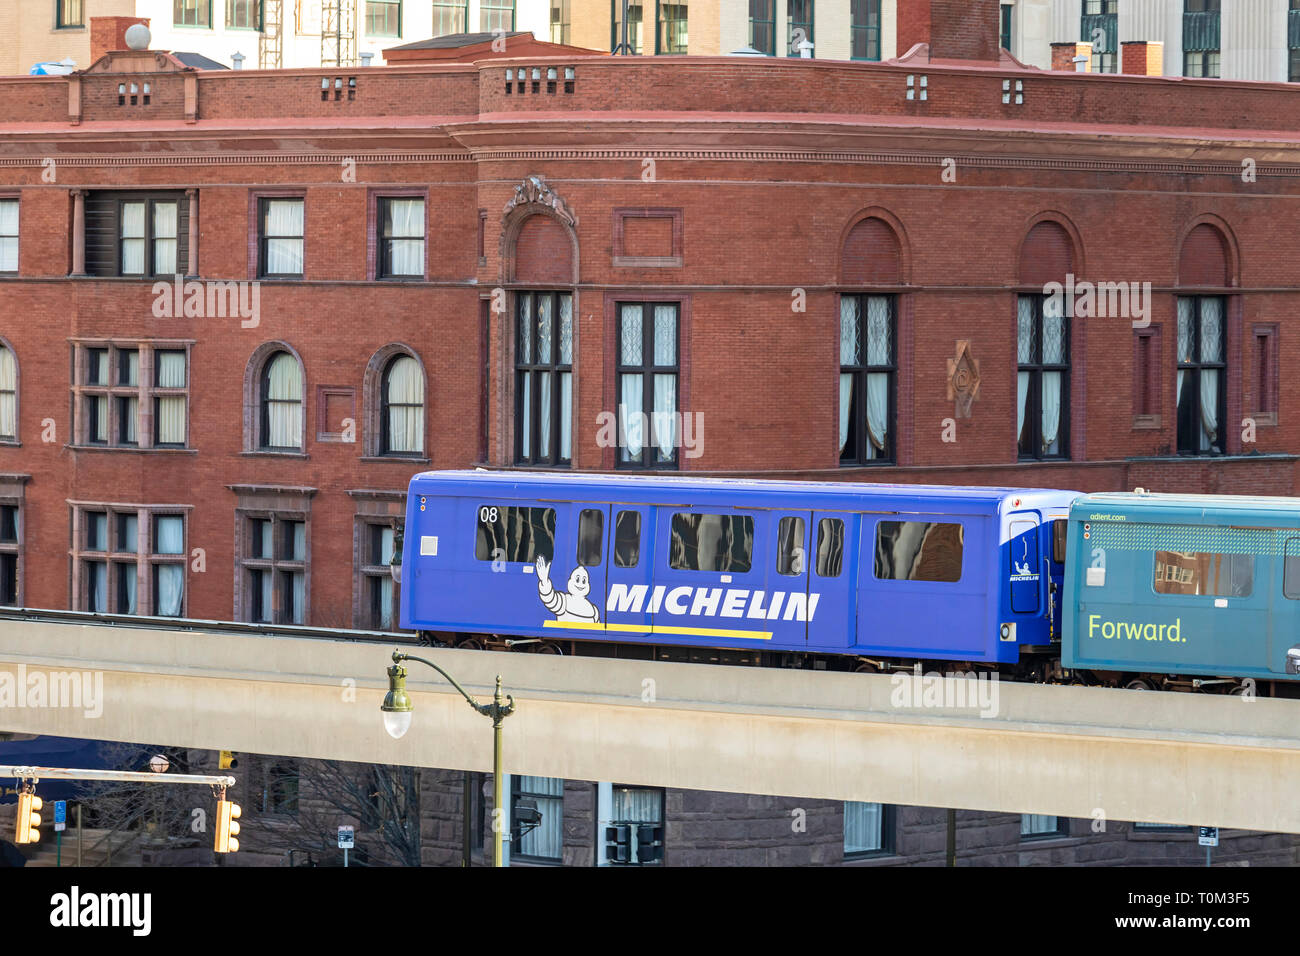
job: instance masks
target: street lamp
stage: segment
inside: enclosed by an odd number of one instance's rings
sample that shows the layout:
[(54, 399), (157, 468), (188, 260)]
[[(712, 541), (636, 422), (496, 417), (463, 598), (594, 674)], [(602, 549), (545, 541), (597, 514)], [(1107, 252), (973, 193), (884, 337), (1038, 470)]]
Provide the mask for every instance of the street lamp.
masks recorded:
[(431, 661), (396, 650), (392, 654), (393, 666), (387, 668), (389, 689), (381, 706), (385, 729), (395, 739), (402, 737), (410, 727), (413, 703), (405, 688), (407, 669), (401, 665), (403, 661), (418, 661), (431, 667), (445, 678), (477, 712), (492, 719), (494, 734), (494, 772), (493, 867), (503, 866), (503, 811), (504, 805), (502, 755), (502, 722), (516, 710), (512, 695), (503, 696), (501, 676), (497, 675), (493, 701), (489, 704), (481, 704), (461, 687), (457, 681)]

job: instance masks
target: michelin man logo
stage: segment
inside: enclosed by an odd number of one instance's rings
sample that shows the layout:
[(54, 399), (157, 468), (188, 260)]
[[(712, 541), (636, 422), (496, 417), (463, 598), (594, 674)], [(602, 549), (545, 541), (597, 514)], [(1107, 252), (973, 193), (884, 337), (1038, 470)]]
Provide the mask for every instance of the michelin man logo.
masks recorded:
[(1011, 579), (1014, 581), (1033, 580), (1037, 580), (1038, 576), (1037, 572), (1032, 570), (1029, 562), (1028, 545), (1029, 543), (1027, 538), (1022, 538), (1024, 562), (1018, 561), (1013, 558), (1014, 573)]
[(576, 567), (568, 578), (567, 592), (554, 590), (549, 577), (549, 564), (540, 555), (536, 560), (539, 597), (546, 608), (556, 615), (556, 620), (560, 621), (597, 623), (599, 619), (597, 608), (587, 599), (591, 584), (585, 567)]

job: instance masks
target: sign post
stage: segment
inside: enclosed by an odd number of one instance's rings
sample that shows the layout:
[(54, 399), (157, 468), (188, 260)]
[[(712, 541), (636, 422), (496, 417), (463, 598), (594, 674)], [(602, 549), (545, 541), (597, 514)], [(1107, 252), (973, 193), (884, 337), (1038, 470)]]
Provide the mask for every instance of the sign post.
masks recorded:
[(60, 800), (54, 802), (54, 829), (57, 833), (56, 842), (56, 867), (61, 867), (61, 845), (62, 833), (66, 828), (66, 801)]
[(354, 826), (340, 826), (338, 829), (338, 845), (344, 852), (344, 867), (348, 867), (348, 850), (354, 847)]
[(1206, 866), (1211, 867), (1211, 848), (1218, 846), (1219, 840), (1219, 828), (1215, 827), (1199, 827), (1198, 839), (1198, 843), (1206, 848)]

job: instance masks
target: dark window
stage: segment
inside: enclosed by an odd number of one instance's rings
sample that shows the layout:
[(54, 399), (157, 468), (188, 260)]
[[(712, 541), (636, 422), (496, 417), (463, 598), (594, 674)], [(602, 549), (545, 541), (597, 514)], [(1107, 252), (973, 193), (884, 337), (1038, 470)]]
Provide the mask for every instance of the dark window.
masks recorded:
[(516, 460), (522, 464), (567, 465), (571, 462), (573, 330), (572, 294), (527, 292), (517, 294), (516, 425)]
[(805, 527), (804, 519), (797, 517), (782, 517), (779, 523), (776, 568), (780, 575), (797, 576), (804, 574), (806, 570), (805, 551), (804, 547)]
[(1068, 520), (1060, 519), (1052, 522), (1052, 562), (1059, 564), (1064, 564), (1066, 558), (1068, 538), (1068, 530), (1069, 524)]
[(869, 296), (843, 295), (841, 299), (839, 405), (840, 463), (846, 465), (894, 461), (896, 300), (894, 296)]
[(211, 12), (211, 0), (173, 0), (174, 16), (174, 25), (179, 26), (210, 27), (212, 23)]
[(476, 559), (484, 561), (501, 561), (531, 563), (539, 556), (545, 558), (548, 563), (553, 560), (556, 514), (555, 509), (508, 506), (483, 505), (478, 508), (476, 543)]
[(1218, 77), (1220, 73), (1220, 41), (1221, 31), (1220, 0), (1186, 0), (1183, 24), (1184, 75), (1190, 77)]
[(401, 37), (401, 0), (365, 0), (365, 32), (372, 36)]
[(602, 565), (603, 545), (603, 512), (595, 509), (585, 509), (580, 513), (576, 561), (578, 565), (588, 567)]
[(137, 613), (137, 599), (138, 569), (136, 563), (113, 562), (111, 566), (115, 580), (115, 594), (114, 613), (132, 615)]
[(380, 247), (379, 278), (422, 278), (425, 273), (425, 201), (421, 198), (402, 197), (398, 198), (383, 198), (379, 199)]
[(87, 512), (85, 517), (86, 541), (86, 551), (104, 552), (109, 551), (107, 533), (107, 512)]
[(678, 410), (678, 307), (674, 304), (625, 304), (620, 304), (620, 346), (617, 372), (619, 404), (619, 464), (624, 466), (671, 467), (679, 461), (677, 449), (682, 440)]
[(18, 508), (14, 505), (0, 505), (0, 544), (9, 543), (18, 543)]
[(361, 527), (365, 538), (358, 561), (366, 595), (364, 626), (374, 630), (391, 630), (397, 625), (399, 617), (397, 603), (398, 589), (391, 575), (391, 563), (394, 553), (394, 529), (391, 524), (366, 524)]
[(263, 277), (300, 278), (304, 275), (304, 229), (305, 201), (300, 198), (265, 198), (260, 200), (259, 275)]
[(1012, 47), (1013, 33), (1013, 16), (1014, 6), (1010, 4), (1000, 4), (1000, 11), (1001, 16), (1000, 25), (1000, 48), (1010, 51)]
[[(1292, 47), (1288, 52), (1288, 82), (1300, 82), (1300, 48)], [(1293, 10), (1292, 13), (1293, 18), (1300, 22), (1300, 18), (1295, 18), (1295, 13), (1300, 11)], [(1295, 29), (1294, 32), (1300, 36), (1300, 29)]]
[(819, 577), (837, 577), (841, 574), (844, 548), (844, 524), (842, 520), (833, 518), (823, 518), (819, 521), (818, 530), (817, 573)]
[(963, 554), (964, 530), (962, 524), (913, 521), (882, 521), (878, 524), (874, 561), (875, 577), (881, 579), (944, 582), (960, 581)]
[(1226, 451), (1223, 436), (1226, 416), (1226, 365), (1224, 351), (1224, 298), (1211, 296), (1183, 296), (1178, 298), (1177, 437), (1179, 454), (1216, 455)]
[(1068, 326), (1060, 296), (1022, 295), (1018, 299), (1017, 334), (1018, 382), (1017, 428), (1019, 457), (1023, 459), (1067, 458), (1068, 404)]
[(79, 27), (85, 27), (84, 12), (84, 0), (56, 0), (56, 28)]
[(84, 572), (86, 579), (86, 586), (87, 602), (84, 609), (94, 613), (108, 613), (108, 596), (107, 563), (103, 561), (85, 561), (84, 566)]
[(1118, 0), (1085, 0), (1082, 13), (1080, 39), (1092, 44), (1092, 71), (1099, 73), (1117, 73), (1118, 29)]
[(750, 47), (766, 55), (775, 55), (775, 0), (749, 0)]
[(184, 192), (94, 192), (88, 193), (85, 203), (85, 260), (87, 273), (95, 276), (170, 277), (187, 269), (189, 204)]
[(619, 511), (616, 521), (615, 542), (615, 566), (629, 568), (637, 566), (639, 562), (639, 554), (641, 523), (641, 514), (635, 511)]
[(226, 13), (226, 26), (232, 28), (261, 30), (263, 25), (262, 0), (227, 0)]
[(1253, 589), (1254, 556), (1245, 554), (1183, 553), (1168, 551), (1155, 551), (1153, 585), (1155, 592), (1162, 594), (1226, 597), (1249, 597)]
[(11, 552), (0, 552), (0, 605), (12, 606), (18, 603), (18, 554)]
[[(789, 56), (802, 57), (801, 46), (803, 41), (814, 44), (815, 12), (814, 0), (787, 0), (787, 52)], [(815, 49), (809, 52), (815, 57)]]
[(850, 0), (851, 14), (851, 60), (881, 60), (881, 23), (880, 0)]
[(1284, 572), (1283, 591), (1285, 598), (1293, 600), (1300, 600), (1300, 538), (1291, 538), (1286, 541)]
[(126, 553), (136, 553), (138, 549), (138, 513), (120, 513), (115, 516), (116, 520), (116, 551)]
[(243, 542), (241, 561), (247, 574), (243, 598), (248, 620), (257, 623), (306, 624), (307, 550), (306, 542), (307, 524), (303, 519), (273, 514), (267, 517), (252, 517), (248, 522), (248, 538)]
[(753, 517), (746, 515), (730, 515), (677, 513), (673, 515), (669, 559), (670, 567), (677, 570), (712, 571), (744, 573), (750, 571), (753, 545)]

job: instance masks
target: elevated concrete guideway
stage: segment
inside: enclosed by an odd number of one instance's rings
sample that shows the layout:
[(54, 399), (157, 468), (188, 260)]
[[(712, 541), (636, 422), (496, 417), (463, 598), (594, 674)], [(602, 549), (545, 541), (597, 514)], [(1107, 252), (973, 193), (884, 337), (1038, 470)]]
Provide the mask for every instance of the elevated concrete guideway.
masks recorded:
[[(982, 719), (977, 710), (895, 707), (901, 688), (888, 676), (410, 648), (445, 668), (482, 701), (489, 697), (498, 671), (519, 708), (505, 723), (506, 767), (516, 773), (681, 788), (999, 811), (1300, 832), (1300, 701), (998, 683), (996, 716)], [(393, 644), (9, 619), (0, 622), (0, 685), (18, 675), (76, 670), (102, 674), (102, 715), (87, 716), (85, 707), (0, 707), (0, 730), (293, 756), (491, 771), (491, 723), (476, 713), (429, 667), (412, 662), (407, 685), (416, 705), (412, 729), (398, 742), (385, 735), (379, 710)]]

